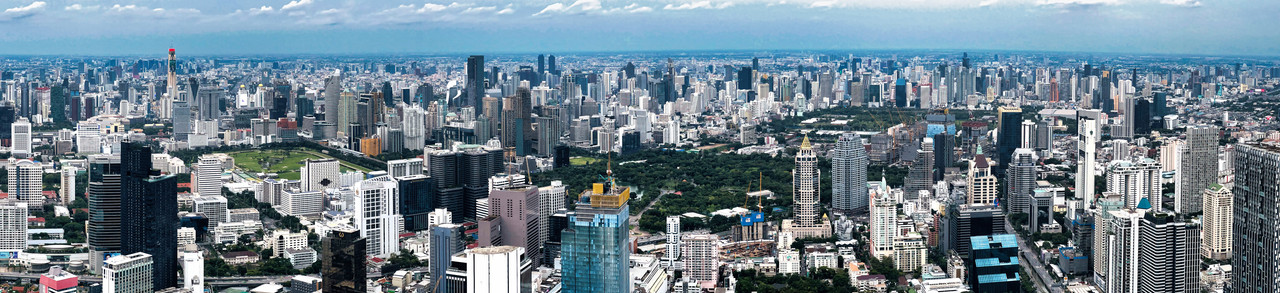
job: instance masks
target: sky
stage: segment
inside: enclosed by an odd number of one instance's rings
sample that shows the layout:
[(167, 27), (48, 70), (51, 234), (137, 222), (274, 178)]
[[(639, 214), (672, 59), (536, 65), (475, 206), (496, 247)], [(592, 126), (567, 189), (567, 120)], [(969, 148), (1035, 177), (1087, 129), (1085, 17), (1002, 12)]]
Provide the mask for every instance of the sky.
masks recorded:
[(671, 51), (894, 50), (898, 49), (1015, 51), (1056, 51), (1109, 53), (1280, 56), (1280, 1), (1260, 0), (536, 0), (514, 1), (464, 0), (435, 2), (414, 0), (365, 1), (345, 0), (0, 0), (0, 55), (163, 55), (171, 46), (184, 55), (331, 54), (465, 54)]

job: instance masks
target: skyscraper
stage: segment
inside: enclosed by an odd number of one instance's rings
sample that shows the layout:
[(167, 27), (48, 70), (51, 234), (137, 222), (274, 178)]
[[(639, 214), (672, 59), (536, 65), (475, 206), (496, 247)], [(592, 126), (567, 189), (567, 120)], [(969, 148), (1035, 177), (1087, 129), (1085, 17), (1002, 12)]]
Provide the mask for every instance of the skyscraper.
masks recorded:
[(1094, 110), (1079, 110), (1077, 113), (1077, 121), (1079, 133), (1077, 143), (1078, 154), (1077, 155), (1077, 171), (1075, 175), (1076, 181), (1075, 191), (1077, 198), (1082, 198), (1084, 203), (1092, 203), (1095, 196), (1094, 185), (1096, 180), (1088, 180), (1091, 178), (1095, 178), (1097, 153), (1096, 146), (1099, 140), (1099, 124), (1102, 118), (1102, 114), (1098, 111)]
[(980, 146), (974, 159), (969, 164), (967, 193), (968, 201), (968, 205), (993, 205), (996, 203), (998, 191), (998, 178), (993, 174), (991, 166), (991, 160), (984, 155)]
[(914, 200), (919, 198), (921, 191), (929, 192), (933, 184), (934, 148), (933, 139), (929, 137), (924, 137), (920, 143), (920, 148), (916, 150), (916, 158), (909, 168), (903, 189), (904, 189), (904, 199), (909, 200)]
[(324, 104), (323, 106), (325, 110), (324, 115), (324, 120), (332, 125), (341, 125), (339, 122), (339, 117), (342, 116), (342, 108), (341, 101), (342, 87), (341, 82), (342, 76), (342, 72), (335, 72), (334, 74), (324, 79)]
[(27, 204), (28, 208), (34, 212), (43, 210), (44, 198), (42, 187), (43, 179), (43, 168), (40, 163), (27, 159), (15, 161), (7, 165), (8, 173), (8, 187), (7, 191), (10, 196)]
[(1003, 176), (1011, 162), (1011, 158), (1014, 151), (1020, 147), (1022, 141), (1021, 134), (1022, 110), (1015, 107), (998, 107), (999, 123), (999, 127), (997, 141), (997, 164), (994, 174), (998, 176)]
[(179, 286), (174, 272), (178, 270), (177, 249), (178, 210), (176, 196), (176, 179), (173, 175), (159, 176), (159, 172), (151, 168), (151, 148), (135, 141), (121, 144), (121, 235), (121, 254), (130, 254), (141, 252), (152, 255), (153, 263), (153, 288), (167, 288)]
[(1210, 259), (1221, 260), (1230, 259), (1232, 251), (1232, 226), (1233, 198), (1231, 193), (1232, 183), (1221, 184), (1213, 183), (1203, 193), (1202, 217), (1203, 231), (1203, 236), (1201, 248), (1201, 256)]
[(361, 181), (352, 186), (356, 196), (353, 198), (355, 215), (354, 220), (362, 238), (367, 242), (365, 250), (369, 256), (375, 256), (385, 258), (399, 251), (398, 224), (400, 215), (397, 211), (398, 205), (398, 186), (392, 179), (386, 176), (381, 176)]
[(894, 198), (889, 195), (886, 189), (877, 188), (870, 196), (869, 227), (870, 225), (869, 238), (871, 254), (875, 258), (893, 257), (894, 239), (897, 235), (897, 206)]
[(365, 241), (354, 227), (347, 226), (335, 229), (322, 240), (323, 251), (322, 266), (320, 274), (322, 278), (323, 292), (360, 293), (366, 292), (365, 275), (366, 245)]
[(664, 235), (666, 239), (666, 252), (663, 257), (667, 267), (674, 267), (676, 262), (680, 260), (681, 250), (681, 237), (680, 216), (676, 215), (666, 217), (666, 230)]
[(485, 293), (511, 293), (528, 292), (527, 288), (529, 279), (527, 263), (522, 261), (529, 258), (525, 255), (526, 250), (522, 247), (510, 246), (496, 246), (470, 249), (466, 250), (467, 265), (466, 274), (466, 292)]
[(1019, 253), (1018, 242), (1013, 234), (996, 234), (995, 235), (975, 236), (970, 238), (972, 257), (965, 262), (968, 268), (969, 283), (973, 288), (975, 292), (1020, 292)]
[(562, 279), (563, 292), (570, 293), (601, 292), (631, 292), (631, 278), (629, 274), (629, 258), (631, 250), (629, 238), (629, 206), (630, 188), (616, 185), (612, 176), (612, 171), (608, 169), (606, 182), (593, 184), (592, 188), (581, 193), (575, 209), (566, 215), (569, 220), (568, 227), (563, 230), (561, 235)]
[(946, 172), (946, 168), (951, 167), (956, 163), (955, 152), (955, 136), (946, 131), (942, 131), (933, 136), (934, 146), (934, 167), (935, 171), (933, 177), (935, 181), (943, 180), (943, 177)]
[(684, 276), (691, 280), (703, 283), (709, 283), (714, 286), (719, 279), (719, 248), (717, 244), (719, 240), (715, 234), (699, 233), (682, 235), (681, 243), (681, 257), (684, 261), (685, 267)]
[(137, 293), (156, 292), (153, 279), (156, 275), (156, 269), (153, 256), (146, 253), (139, 252), (126, 255), (119, 255), (107, 259), (103, 265), (103, 271), (102, 288), (103, 292), (130, 293)]
[(867, 172), (868, 158), (861, 137), (855, 133), (845, 133), (838, 138), (835, 148), (832, 152), (832, 201), (833, 209), (846, 212), (864, 211), (868, 208), (867, 183)]
[(450, 288), (449, 283), (445, 281), (446, 273), (449, 269), (452, 256), (465, 248), (466, 243), (463, 239), (463, 234), (462, 226), (454, 224), (442, 224), (431, 228), (430, 255), (429, 261), (431, 274), (430, 283), (437, 287), (437, 292), (455, 292), (459, 288)]
[(1200, 197), (1206, 188), (1217, 182), (1218, 174), (1218, 140), (1219, 130), (1218, 126), (1202, 125), (1186, 127), (1186, 141), (1180, 153), (1180, 161), (1177, 170), (1177, 181), (1175, 185), (1176, 192), (1175, 201), (1175, 210), (1181, 213), (1196, 213), (1202, 210)]
[(0, 252), (11, 253), (22, 253), (27, 247), (28, 234), (27, 236), (29, 210), (28, 209), (27, 203), (8, 198), (9, 199), (0, 199)]
[(399, 177), (395, 178), (398, 185), (399, 194), (399, 211), (403, 217), (404, 229), (407, 231), (421, 231), (429, 229), (429, 214), (437, 207), (437, 203), (436, 199), (439, 194), (439, 187), (435, 179), (422, 174)]
[(195, 193), (205, 196), (212, 196), (221, 195), (221, 189), (222, 185), (221, 178), (223, 172), (222, 167), (222, 162), (212, 156), (201, 156), (198, 162), (193, 166), (194, 172), (194, 181)]
[(119, 253), (121, 246), (121, 171), (120, 157), (111, 155), (92, 155), (88, 157), (89, 167), (89, 178), (87, 187), (89, 210), (89, 218), (86, 224), (87, 236), (87, 241), (91, 249), (90, 255), (91, 259), (90, 264), (93, 271), (100, 273), (101, 266), (107, 255)]
[(1142, 158), (1136, 162), (1126, 161), (1112, 161), (1108, 166), (1107, 170), (1106, 183), (1109, 191), (1117, 193), (1123, 197), (1126, 208), (1134, 208), (1144, 199), (1150, 200), (1151, 210), (1162, 210), (1161, 175), (1159, 163), (1149, 158)]
[(12, 145), (11, 152), (12, 156), (20, 158), (25, 158), (32, 155), (32, 124), (24, 117), (18, 117), (16, 121), (11, 125), (12, 141)]
[(1010, 213), (1030, 213), (1031, 206), (1033, 202), (1031, 198), (1033, 189), (1036, 188), (1036, 168), (1037, 158), (1033, 150), (1029, 148), (1017, 148), (1013, 154), (1010, 168), (1007, 173), (1007, 179), (1006, 184), (1008, 187), (1006, 202), (1009, 202), (1009, 209)]
[(1142, 219), (1139, 240), (1138, 259), (1138, 292), (1145, 293), (1174, 292), (1192, 293), (1201, 291), (1200, 273), (1201, 265), (1200, 249), (1201, 245), (1201, 228), (1199, 224), (1171, 213), (1159, 212), (1150, 212)]
[(303, 162), (303, 166), (301, 169), (301, 187), (302, 191), (322, 191), (327, 188), (331, 188), (338, 187), (338, 181), (340, 167), (339, 162), (335, 159), (329, 158), (327, 159), (319, 159), (313, 160), (309, 159)]
[(1280, 190), (1280, 145), (1249, 143), (1236, 145), (1233, 155), (1235, 170), (1234, 184), (1232, 191), (1234, 204), (1232, 229), (1233, 235), (1232, 247), (1233, 257), (1232, 288), (1237, 291), (1274, 292), (1280, 290), (1280, 285), (1274, 280), (1280, 280), (1280, 269), (1275, 256), (1280, 253), (1280, 242), (1275, 241), (1276, 233), (1274, 227), (1280, 226), (1280, 212), (1275, 207), (1280, 206), (1276, 196)]
[[(538, 227), (539, 229), (538, 238), (545, 242), (549, 241), (554, 233), (557, 237), (561, 231), (551, 229), (550, 218), (560, 210), (566, 208), (565, 199), (567, 195), (566, 188), (561, 181), (551, 181), (549, 186), (539, 187), (538, 192), (539, 201), (538, 206)], [(551, 258), (547, 253), (543, 253), (543, 263), (546, 264), (552, 263)]]
[(484, 105), (481, 102), (486, 88), (485, 81), (485, 64), (483, 55), (471, 55), (467, 59), (465, 87), (466, 93), (464, 97), (466, 100), (462, 102), (460, 106), (470, 106), (474, 107), (477, 113), (482, 113)]
[(818, 213), (819, 207), (821, 177), (816, 155), (807, 135), (803, 140), (795, 159), (795, 167), (792, 172), (793, 178), (793, 206), (794, 212), (793, 219), (783, 221), (783, 230), (792, 232), (797, 238), (816, 237), (828, 237), (831, 233), (830, 223), (823, 221)]
[(523, 87), (518, 89), (516, 95), (503, 99), (502, 118), (502, 132), (501, 139), (504, 148), (514, 149), (514, 155), (520, 157), (530, 154), (528, 150), (535, 135), (532, 130), (531, 123), (530, 97), (531, 93), (529, 89)]
[(541, 251), (544, 240), (539, 238), (539, 196), (537, 187), (520, 183), (506, 188), (492, 190), (489, 197), (490, 211), (490, 217), (498, 219), (501, 226), (501, 243), (485, 243), (487, 239), (480, 239), (480, 246), (492, 246), (505, 245), (525, 248), (528, 256), (534, 266), (540, 265), (541, 259)]

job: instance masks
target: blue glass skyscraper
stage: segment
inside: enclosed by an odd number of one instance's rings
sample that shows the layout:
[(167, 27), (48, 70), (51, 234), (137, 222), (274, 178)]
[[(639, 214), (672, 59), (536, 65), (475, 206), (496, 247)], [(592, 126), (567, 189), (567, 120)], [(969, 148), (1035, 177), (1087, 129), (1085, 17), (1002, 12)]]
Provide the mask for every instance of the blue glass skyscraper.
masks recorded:
[(561, 233), (562, 290), (567, 293), (588, 292), (630, 292), (629, 259), (630, 252), (628, 212), (629, 188), (623, 187), (619, 188), (611, 182), (594, 184), (592, 189), (583, 192), (576, 205), (576, 210), (568, 213), (568, 226)]

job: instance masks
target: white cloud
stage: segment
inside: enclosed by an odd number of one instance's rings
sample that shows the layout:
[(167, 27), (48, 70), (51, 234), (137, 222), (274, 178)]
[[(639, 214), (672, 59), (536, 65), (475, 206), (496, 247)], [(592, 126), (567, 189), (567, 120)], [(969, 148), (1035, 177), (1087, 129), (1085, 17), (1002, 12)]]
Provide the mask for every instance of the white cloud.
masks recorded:
[(600, 0), (577, 0), (571, 4), (567, 5), (563, 3), (554, 3), (549, 5), (537, 13), (533, 14), (533, 16), (540, 16), (554, 14), (567, 14), (571, 13), (576, 14), (581, 14), (601, 10), (602, 6)]
[(1162, 4), (1178, 6), (1187, 7), (1199, 7), (1203, 4), (1199, 1), (1195, 0), (1161, 0), (1160, 3)]
[(30, 17), (43, 10), (47, 3), (42, 1), (36, 1), (25, 6), (21, 6), (5, 9), (0, 15), (0, 21), (4, 21), (22, 18)]
[(281, 10), (291, 10), (305, 7), (310, 5), (314, 3), (314, 0), (295, 0), (288, 3), (281, 7)]
[(505, 8), (495, 13), (498, 15), (502, 15), (511, 14), (515, 12), (515, 10), (513, 9), (511, 4), (508, 4)]
[(1048, 6), (1071, 7), (1088, 7), (1112, 5), (1116, 5), (1122, 2), (1119, 0), (1040, 0), (1035, 4), (1039, 6)]
[(249, 10), (249, 13), (257, 15), (258, 14), (268, 13), (275, 12), (275, 9), (271, 6), (262, 6), (259, 8), (253, 8)]
[(474, 7), (468, 8), (462, 11), (462, 13), (475, 13), (488, 12), (495, 11), (498, 9), (494, 6), (484, 6), (480, 7)]
[(818, 1), (810, 3), (808, 7), (811, 8), (831, 8), (836, 6), (837, 5), (837, 1), (833, 0), (827, 0), (823, 1)]
[(135, 12), (139, 12), (146, 11), (148, 8), (135, 5), (134, 4), (126, 5), (115, 4), (110, 9), (109, 7), (108, 12), (118, 13)]
[(999, 4), (999, 1), (997, 0), (983, 0), (977, 5), (980, 7), (987, 7)]
[(667, 10), (681, 10), (704, 9), (722, 9), (730, 7), (735, 4), (732, 2), (722, 2), (714, 5), (711, 1), (703, 1), (689, 2), (678, 5), (668, 4), (662, 9)]
[(99, 5), (84, 5), (77, 3), (64, 7), (64, 11), (95, 11), (102, 7)]
[(626, 13), (640, 13), (649, 12), (653, 11), (653, 8), (646, 6), (642, 6), (637, 3), (633, 3), (622, 7), (618, 7), (601, 10), (605, 14)]

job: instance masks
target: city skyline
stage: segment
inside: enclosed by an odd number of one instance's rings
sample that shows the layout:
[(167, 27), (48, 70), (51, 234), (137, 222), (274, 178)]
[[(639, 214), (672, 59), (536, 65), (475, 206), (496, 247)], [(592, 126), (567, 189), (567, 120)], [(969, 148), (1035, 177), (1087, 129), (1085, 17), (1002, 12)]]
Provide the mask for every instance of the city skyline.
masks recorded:
[(442, 3), (411, 1), (385, 1), (358, 3), (307, 0), (236, 3), (185, 1), (79, 2), (76, 1), (0, 1), (0, 27), (8, 28), (0, 37), (6, 44), (0, 55), (145, 55), (159, 47), (183, 47), (184, 56), (258, 54), (459, 54), (470, 53), (715, 51), (934, 50), (1071, 52), (1253, 56), (1275, 56), (1280, 46), (1280, 32), (1258, 29), (1279, 24), (1266, 12), (1280, 10), (1280, 3), (1236, 1), (1154, 0), (1099, 0), (849, 1), (830, 0), (724, 1), (537, 1), (518, 3), (485, 0)]

